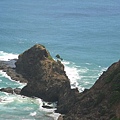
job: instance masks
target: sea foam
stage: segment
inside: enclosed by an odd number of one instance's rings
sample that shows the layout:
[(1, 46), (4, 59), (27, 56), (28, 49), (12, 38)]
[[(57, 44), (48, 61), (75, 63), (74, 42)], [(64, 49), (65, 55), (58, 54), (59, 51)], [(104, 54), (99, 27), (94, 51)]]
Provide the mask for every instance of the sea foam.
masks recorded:
[(0, 61), (4, 61), (7, 65), (13, 68), (15, 67), (16, 58), (17, 60), (18, 58), (18, 54), (8, 53), (1, 51), (0, 52)]
[(74, 88), (78, 88), (78, 89), (80, 92), (84, 90), (84, 88), (80, 86), (79, 82), (81, 79), (80, 72), (84, 72), (87, 70), (85, 69), (80, 69), (79, 66), (76, 66), (75, 63), (66, 61), (62, 61), (63, 65), (64, 63), (66, 73), (68, 77), (70, 80), (71, 88), (73, 89)]
[[(95, 79), (102, 73), (103, 68), (99, 66), (99, 71), (98, 69), (94, 69), (92, 70), (88, 68), (90, 67), (87, 67), (87, 66), (92, 66), (92, 64), (90, 63), (86, 63), (86, 66), (86, 67), (84, 66), (85, 67), (77, 66), (75, 63), (67, 61), (62, 61), (63, 65), (64, 63), (66, 73), (68, 77), (70, 80), (71, 88), (76, 88), (76, 87), (78, 88), (80, 92), (84, 90), (85, 87), (83, 87), (91, 84), (92, 87), (93, 82), (88, 80)], [(55, 113), (56, 108), (54, 103), (53, 104), (49, 104), (49, 105), (43, 101), (41, 100), (43, 99), (38, 98), (34, 98), (35, 105), (36, 103), (39, 107), (39, 110), (45, 112), (46, 116), (50, 116), (51, 117), (55, 119), (53, 120), (57, 120), (59, 115), (60, 115), (59, 113)], [(15, 67), (15, 59), (18, 59), (18, 55), (16, 54), (8, 53), (1, 51), (0, 52), (0, 60), (6, 62), (7, 65), (11, 67)], [(5, 96), (0, 100), (2, 101), (1, 104), (6, 104), (11, 103), (15, 101), (18, 101), (19, 98), (19, 100), (18, 104), (22, 102), (25, 103), (26, 103), (27, 99), (29, 101), (32, 99), (29, 99), (29, 98), (16, 95), (14, 97), (9, 94), (5, 94)], [(38, 113), (36, 110), (32, 111), (31, 111), (29, 107), (30, 113), (28, 114), (32, 117), (36, 117)], [(0, 72), (1, 77), (3, 77), (7, 78), (12, 81), (13, 81), (5, 72), (1, 71)], [(53, 106), (53, 108), (51, 109), (43, 108), (42, 105), (45, 104), (49, 106)], [(26, 84), (17, 83), (22, 85), (19, 86), (21, 86), (20, 88), (24, 87), (25, 85)], [(97, 73), (92, 75), (91, 75), (92, 73)], [(28, 110), (28, 108), (24, 108), (27, 110)], [(1, 81), (2, 83), (2, 78)], [(31, 102), (32, 103), (33, 101), (31, 101)]]

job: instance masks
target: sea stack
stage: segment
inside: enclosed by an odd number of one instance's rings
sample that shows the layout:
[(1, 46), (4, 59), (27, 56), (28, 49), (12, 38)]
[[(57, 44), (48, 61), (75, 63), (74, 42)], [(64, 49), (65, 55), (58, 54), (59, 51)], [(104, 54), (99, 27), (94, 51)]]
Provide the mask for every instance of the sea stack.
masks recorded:
[(70, 92), (70, 82), (68, 78), (65, 73), (63, 64), (59, 61), (55, 61), (51, 56), (50, 54), (43, 45), (37, 44), (38, 45), (34, 45), (34, 46), (23, 53), (19, 55), (19, 57), (16, 63), (16, 71), (21, 74), (28, 80), (28, 84), (21, 90), (21, 93), (22, 95), (39, 97), (46, 101), (48, 101), (53, 102), (58, 101), (60, 96), (65, 96), (63, 95), (67, 93), (65, 92)]

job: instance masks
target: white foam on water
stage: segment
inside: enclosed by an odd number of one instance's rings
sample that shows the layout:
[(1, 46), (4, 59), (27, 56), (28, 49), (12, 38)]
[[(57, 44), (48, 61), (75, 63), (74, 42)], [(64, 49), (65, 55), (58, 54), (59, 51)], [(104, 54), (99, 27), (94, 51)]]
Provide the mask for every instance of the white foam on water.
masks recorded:
[(70, 79), (71, 87), (71, 88), (75, 88), (78, 87), (78, 83), (77, 80), (81, 78), (80, 77), (78, 73), (79, 73), (79, 70), (74, 66), (69, 66), (70, 64), (70, 62), (65, 61), (61, 62), (64, 64), (66, 73), (69, 79)]
[(77, 66), (75, 63), (67, 61), (62, 61), (63, 65), (64, 63), (66, 73), (68, 77), (70, 80), (71, 88), (75, 88), (77, 87), (80, 92), (84, 91), (85, 88), (90, 88), (95, 82), (103, 72), (104, 70), (105, 72), (106, 68), (104, 68), (98, 65), (96, 65), (92, 63), (81, 63), (81, 66)]
[(105, 71), (109, 68), (107, 67), (103, 67), (105, 68), (102, 68), (100, 72), (98, 73), (98, 77), (99, 76)]
[(3, 61), (8, 61), (12, 59), (18, 59), (18, 54), (8, 53), (1, 51), (0, 52), (0, 60)]
[[(18, 58), (18, 54), (9, 53), (3, 52), (5, 51), (0, 51), (0, 61), (4, 62), (4, 63), (8, 65), (6, 66), (9, 66), (13, 68), (15, 67), (16, 58), (17, 60)], [(17, 82), (20, 86), (20, 88), (22, 88), (27, 84), (25, 83), (21, 83), (18, 81), (12, 80), (11, 77), (6, 74), (6, 72), (3, 72), (1, 69), (0, 71), (0, 77), (4, 77), (14, 82)]]
[[(90, 81), (88, 81), (89, 77), (90, 79), (94, 79), (98, 76), (94, 75), (93, 76), (87, 75), (86, 77), (86, 74), (90, 71), (87, 67), (83, 67), (75, 65), (75, 63), (67, 61), (62, 61), (63, 65), (64, 63), (66, 73), (69, 79), (70, 79), (71, 87), (72, 88), (76, 88), (76, 87), (78, 88), (80, 92), (84, 90), (84, 86), (83, 88), (81, 84), (80, 86), (80, 81), (81, 83), (82, 84), (86, 84), (84, 85), (90, 84)], [(40, 111), (44, 111), (46, 114), (46, 115), (54, 118), (54, 120), (57, 120), (60, 114), (59, 113), (55, 113), (56, 108), (54, 107), (52, 109), (44, 108), (42, 107), (43, 103), (43, 101), (41, 99), (37, 98), (35, 98), (36, 104), (38, 104), (39, 108)], [(0, 51), (0, 59), (1, 61), (5, 61), (7, 64), (8, 65), (12, 67), (15, 67), (15, 60), (13, 60), (18, 58), (18, 57), (17, 53), (16, 55), (11, 53), (6, 53), (2, 51)], [(15, 99), (19, 101), (20, 102), (25, 102), (25, 99), (28, 97), (24, 97), (24, 98), (21, 96), (16, 95), (11, 97), (8, 93), (4, 93), (7, 95), (1, 99), (2, 102), (0, 104), (6, 104), (10, 102), (13, 102)], [(12, 81), (13, 81), (6, 73), (0, 70), (0, 73), (2, 77), (5, 77)], [(34, 112), (30, 112), (30, 116), (35, 116), (37, 115), (37, 111), (32, 111)], [(44, 102), (46, 105), (51, 106), (52, 106), (56, 105), (53, 103), (53, 105), (51, 103), (51, 105)], [(17, 83), (21, 84), (21, 88), (25, 86), (27, 84), (23, 84), (19, 83), (19, 82)], [(93, 72), (97, 72), (97, 73), (101, 74), (102, 72), (94, 70), (93, 71)], [(86, 63), (86, 65), (90, 66), (93, 64), (89, 63)], [(101, 68), (101, 66), (98, 67)], [(28, 99), (30, 99), (29, 97)]]
[(11, 77), (6, 74), (6, 72), (3, 72), (1, 69), (0, 72), (1, 77), (3, 77), (7, 78), (12, 81)]
[[(18, 101), (19, 103), (24, 102), (28, 99), (29, 100), (30, 98), (25, 97), (18, 95), (12, 95), (8, 93), (5, 93), (4, 91), (4, 96), (1, 96), (0, 102), (1, 100), (0, 104), (6, 104), (6, 105), (15, 101)], [(1, 51), (0, 52), (0, 61), (4, 61), (7, 65), (11, 67), (15, 67), (15, 62), (17, 62), (13, 59), (18, 59), (18, 55), (16, 54), (8, 53)], [(57, 109), (56, 108), (50, 109), (44, 108), (42, 107), (43, 103), (43, 101), (39, 98), (34, 98), (34, 102), (36, 102), (36, 105), (37, 103), (39, 107), (40, 105), (39, 109), (40, 107), (40, 111), (42, 111), (46, 112), (46, 115), (54, 118), (54, 120), (58, 120), (57, 119), (59, 115), (60, 114), (53, 112)], [(6, 74), (6, 72), (3, 72), (1, 69), (0, 72), (0, 77), (4, 77), (14, 82), (16, 82), (21, 85), (20, 86), (19, 88), (22, 88), (27, 84), (23, 83), (22, 83), (12, 80), (11, 77)], [(37, 112), (35, 111), (31, 112), (30, 111), (30, 116), (36, 116)]]
[(1, 99), (0, 104), (6, 104), (10, 103), (14, 101), (12, 97), (9, 96), (9, 93), (5, 93), (4, 91), (5, 96), (1, 96)]
[(30, 116), (35, 116), (37, 114), (34, 110), (34, 112), (32, 112), (31, 111)]
[(15, 66), (15, 61), (16, 63), (15, 59), (18, 59), (18, 54), (8, 53), (1, 51), (0, 52), (0, 61), (4, 61), (7, 65), (14, 68)]
[(23, 88), (27, 83), (21, 83), (18, 81), (14, 81), (16, 80), (10, 79), (12, 78), (5, 73), (7, 72), (3, 72), (1, 69), (0, 71), (0, 77), (4, 77), (10, 80), (11, 81), (18, 83), (20, 85), (19, 88)]
[(74, 88), (78, 88), (78, 89), (80, 92), (84, 90), (84, 88), (80, 86), (78, 81), (81, 81), (81, 77), (80, 73), (84, 73), (87, 72), (87, 68), (80, 68), (80, 66), (76, 66), (75, 63), (66, 61), (62, 61), (63, 65), (64, 63), (66, 73), (68, 77), (70, 80), (71, 88), (73, 89)]
[[(60, 114), (59, 113), (55, 113), (56, 107), (55, 109), (56, 103), (50, 103), (46, 102), (39, 98), (35, 98), (36, 101), (39, 106), (39, 110), (45, 112), (45, 115), (51, 117), (55, 120), (57, 120)], [(37, 112), (35, 111), (33, 112), (32, 113), (31, 111), (30, 116), (36, 116), (37, 114)], [(43, 104), (49, 106), (54, 108), (44, 108), (43, 106), (42, 108)]]

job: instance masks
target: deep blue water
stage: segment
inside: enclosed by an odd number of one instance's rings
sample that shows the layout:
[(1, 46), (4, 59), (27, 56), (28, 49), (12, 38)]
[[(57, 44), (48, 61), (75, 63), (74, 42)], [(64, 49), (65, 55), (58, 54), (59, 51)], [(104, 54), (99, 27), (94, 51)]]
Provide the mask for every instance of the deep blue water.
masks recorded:
[[(0, 0), (0, 56), (6, 57), (8, 54), (12, 53), (12, 55), (21, 53), (35, 44), (38, 43), (45, 45), (55, 59), (55, 54), (59, 54), (64, 60), (63, 62), (65, 66), (67, 74), (71, 80), (71, 85), (79, 88), (80, 91), (86, 88), (90, 88), (97, 79), (102, 72), (104, 70), (114, 62), (118, 61), (120, 59), (119, 54), (120, 56), (120, 0), (98, 0), (100, 1), (92, 0), (56, 0), (19, 0), (21, 1), (15, 0)], [(8, 78), (1, 76), (0, 87), (5, 86), (8, 84), (18, 87), (19, 85), (18, 83), (10, 82)], [(33, 120), (38, 118), (30, 118)], [(3, 117), (2, 119), (8, 119)], [(5, 80), (8, 79), (8, 81)]]

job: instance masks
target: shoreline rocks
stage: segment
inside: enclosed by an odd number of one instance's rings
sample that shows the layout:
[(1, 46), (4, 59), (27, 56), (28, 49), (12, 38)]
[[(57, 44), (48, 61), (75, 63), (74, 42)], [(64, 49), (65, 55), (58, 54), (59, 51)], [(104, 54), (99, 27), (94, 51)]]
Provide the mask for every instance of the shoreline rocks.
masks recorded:
[(14, 89), (10, 87), (6, 87), (8, 88), (1, 88), (0, 90), (1, 92), (5, 92), (9, 93), (14, 94), (14, 93), (20, 95), (21, 89), (20, 88), (16, 88)]
[(23, 53), (19, 55), (18, 59), (15, 64), (17, 66), (14, 68), (12, 68), (6, 65), (7, 64), (2, 65), (4, 66), (0, 65), (1, 67), (0, 68), (8, 74), (11, 78), (21, 82), (25, 82), (28, 84), (24, 87), (23, 87), (20, 93), (22, 95), (24, 95), (30, 97), (38, 97), (44, 100), (45, 101), (52, 102), (56, 102), (57, 100), (57, 111), (55, 112), (66, 113), (68, 112), (68, 108), (70, 109), (76, 99), (74, 98), (76, 95), (76, 91), (72, 90), (71, 89), (70, 85), (70, 81), (65, 73), (63, 64), (58, 60), (57, 61), (53, 60), (50, 54), (43, 45), (38, 44), (36, 45), (35, 45)]
[(64, 116), (64, 120), (89, 120), (119, 120), (120, 118), (120, 61), (118, 61), (110, 66), (107, 71), (103, 72), (103, 73), (92, 87), (88, 90), (84, 92), (83, 92), (78, 95), (76, 103), (74, 104), (72, 109)]
[[(58, 112), (65, 115), (58, 118), (61, 120), (115, 120), (113, 119), (119, 120), (120, 118), (120, 61), (117, 62), (113, 64), (109, 67), (107, 71), (103, 72), (103, 73), (96, 82), (90, 89), (87, 89), (81, 93), (80, 94), (76, 87), (76, 89), (71, 89), (70, 85), (70, 81), (66, 75), (63, 64), (58, 60), (57, 61), (53, 60), (50, 54), (43, 45), (37, 44), (23, 53), (19, 55), (19, 57), (15, 64), (16, 66), (17, 67), (13, 68), (4, 63), (4, 61), (0, 61), (0, 69), (7, 73), (14, 80), (27, 83), (27, 84), (22, 90), (18, 89), (14, 90), (18, 94), (24, 95), (30, 97), (37, 97), (41, 98), (46, 101), (50, 102), (54, 102), (57, 101), (57, 108), (56, 112)], [(8, 92), (9, 93), (13, 93), (13, 89), (8, 87), (9, 88), (4, 88), (0, 89), (0, 91)], [(49, 106), (44, 106), (47, 107)]]

